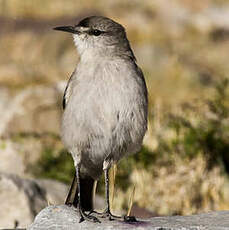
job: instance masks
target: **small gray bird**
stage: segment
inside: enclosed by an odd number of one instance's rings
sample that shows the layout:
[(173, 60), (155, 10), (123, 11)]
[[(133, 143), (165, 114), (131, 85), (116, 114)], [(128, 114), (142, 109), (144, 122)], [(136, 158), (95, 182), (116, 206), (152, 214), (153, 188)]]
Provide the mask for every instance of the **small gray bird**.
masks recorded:
[(53, 29), (72, 33), (80, 58), (78, 65), (69, 80), (64, 93), (63, 103), (64, 111), (62, 121), (62, 139), (64, 144), (73, 157), (76, 173), (71, 186), (66, 202), (66, 204), (77, 206), (81, 217), (80, 221), (87, 220), (95, 222), (99, 222), (92, 205), (93, 189), (94, 181), (99, 179), (104, 170), (105, 178), (106, 208), (100, 217), (116, 218), (110, 213), (109, 198), (109, 179), (108, 172), (111, 166), (125, 156), (139, 151), (147, 128), (147, 109), (148, 105), (147, 96), (147, 90), (143, 74), (141, 70), (136, 63), (136, 59), (132, 51), (123, 26), (108, 18), (100, 16), (93, 16), (84, 19), (74, 26), (67, 26), (57, 27)]

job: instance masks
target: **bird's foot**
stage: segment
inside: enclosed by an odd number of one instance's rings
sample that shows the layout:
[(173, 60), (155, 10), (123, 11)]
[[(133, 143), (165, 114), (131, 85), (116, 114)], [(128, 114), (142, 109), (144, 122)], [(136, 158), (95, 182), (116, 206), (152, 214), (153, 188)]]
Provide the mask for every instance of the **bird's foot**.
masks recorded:
[(93, 211), (92, 210), (89, 214), (93, 213), (99, 217), (101, 218), (105, 218), (111, 221), (112, 220), (120, 220), (125, 218), (121, 216), (119, 216), (113, 215), (107, 208), (106, 210), (102, 212)]
[(124, 222), (130, 223), (137, 222), (138, 222), (135, 216), (126, 216), (125, 214), (124, 218)]
[[(83, 222), (85, 220), (96, 223), (101, 223), (98, 218), (90, 214), (94, 211), (92, 211), (88, 214), (84, 213), (86, 212), (84, 211), (80, 208), (77, 210), (79, 210), (80, 218), (79, 223)], [(67, 202), (64, 204), (70, 207), (74, 206), (75, 207), (73, 203), (69, 202)]]
[(79, 212), (81, 217), (80, 218), (79, 223), (83, 222), (85, 220), (96, 223), (101, 223), (99, 219), (96, 217), (92, 215), (91, 216), (91, 212), (88, 214), (87, 214), (80, 208), (79, 207)]
[(65, 206), (66, 205), (70, 207), (73, 206), (73, 203), (71, 202), (65, 202)]
[(102, 212), (92, 211), (89, 213), (89, 215), (92, 214), (92, 213), (101, 218), (105, 218), (111, 221), (114, 220), (122, 220), (123, 218), (124, 222), (126, 222), (130, 223), (137, 222), (137, 220), (135, 216), (119, 216), (113, 215), (110, 211), (106, 209), (106, 210)]

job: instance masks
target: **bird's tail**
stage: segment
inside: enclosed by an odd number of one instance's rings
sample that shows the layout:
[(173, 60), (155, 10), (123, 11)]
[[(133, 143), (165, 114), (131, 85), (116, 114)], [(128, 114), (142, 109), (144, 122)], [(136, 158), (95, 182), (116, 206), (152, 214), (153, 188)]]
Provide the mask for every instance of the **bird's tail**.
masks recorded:
[[(84, 211), (92, 211), (93, 209), (93, 195), (94, 197), (93, 190), (95, 180), (90, 177), (86, 177), (84, 178), (80, 178), (80, 190), (81, 202), (81, 206)], [(69, 205), (73, 205), (72, 204), (76, 207), (78, 206), (78, 190), (76, 178), (76, 175), (75, 175), (72, 182), (68, 195), (66, 199), (65, 204)]]

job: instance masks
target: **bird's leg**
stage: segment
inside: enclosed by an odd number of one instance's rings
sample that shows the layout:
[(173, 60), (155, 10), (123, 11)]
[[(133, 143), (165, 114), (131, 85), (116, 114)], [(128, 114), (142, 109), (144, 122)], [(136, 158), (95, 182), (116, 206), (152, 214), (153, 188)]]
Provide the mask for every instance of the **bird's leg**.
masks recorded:
[(88, 214), (86, 214), (84, 210), (82, 208), (81, 202), (80, 185), (80, 168), (79, 164), (76, 164), (76, 179), (78, 190), (78, 210), (80, 214), (81, 217), (79, 222), (81, 222), (85, 220), (92, 221), (92, 222), (96, 222), (100, 223), (100, 222), (95, 216)]
[(94, 211), (90, 212), (95, 214), (102, 218), (108, 218), (110, 220), (119, 219), (123, 218), (120, 216), (116, 216), (111, 213), (110, 208), (109, 190), (109, 174), (110, 162), (109, 160), (105, 160), (103, 166), (104, 173), (105, 177), (105, 192), (106, 206), (105, 210), (101, 213)]
[(65, 204), (69, 206), (73, 205), (74, 199), (76, 193), (77, 185), (76, 179), (76, 175), (75, 173), (73, 180), (69, 191), (66, 199)]
[(123, 216), (125, 217), (120, 216), (116, 216), (112, 214), (110, 210), (109, 193), (109, 168), (105, 168), (104, 170), (105, 178), (105, 189), (106, 203), (106, 207), (101, 217), (103, 218), (107, 218), (108, 216), (109, 220), (120, 219), (124, 219), (125, 222), (135, 222), (137, 221), (135, 217), (133, 216)]
[(114, 220), (114, 219), (118, 220), (122, 219), (126, 222), (137, 222), (136, 218), (133, 216), (117, 216), (112, 214), (110, 210), (110, 206), (109, 191), (109, 164), (105, 159), (104, 163), (103, 168), (105, 176), (105, 192), (106, 206), (105, 210), (101, 213), (96, 211), (92, 211), (89, 213), (94, 213), (100, 217), (103, 218), (108, 218), (110, 220)]
[(106, 203), (106, 207), (103, 213), (102, 217), (108, 217), (109, 219), (110, 220), (123, 218), (120, 216), (121, 217), (113, 215), (110, 210), (110, 205), (109, 190), (109, 168), (105, 168), (104, 170), (105, 180), (105, 195)]

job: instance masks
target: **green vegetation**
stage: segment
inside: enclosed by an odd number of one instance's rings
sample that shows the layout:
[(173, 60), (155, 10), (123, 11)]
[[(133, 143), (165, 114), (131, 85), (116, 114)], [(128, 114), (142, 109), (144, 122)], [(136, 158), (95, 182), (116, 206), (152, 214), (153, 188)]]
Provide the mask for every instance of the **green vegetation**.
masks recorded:
[(229, 79), (224, 79), (214, 84), (214, 96), (210, 99), (201, 102), (202, 108), (197, 108), (190, 103), (183, 106), (182, 111), (180, 115), (174, 114), (169, 114), (168, 119), (168, 126), (175, 134), (173, 138), (169, 141), (162, 139), (160, 140), (158, 148), (156, 151), (160, 154), (169, 154), (178, 153), (183, 157), (195, 158), (198, 154), (202, 154), (206, 157), (209, 170), (216, 165), (223, 167), (229, 174), (229, 127), (227, 121), (228, 121), (229, 109), (228, 105), (229, 99)]
[(69, 183), (70, 184), (75, 172), (71, 155), (69, 154), (64, 150), (62, 150), (56, 154), (54, 150), (50, 148), (44, 148), (42, 152), (40, 158), (37, 163), (33, 168), (33, 174), (37, 176), (43, 178), (55, 179), (61, 181), (65, 183)]

